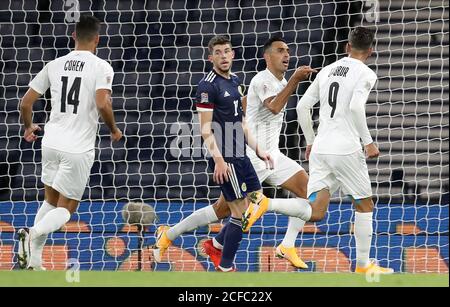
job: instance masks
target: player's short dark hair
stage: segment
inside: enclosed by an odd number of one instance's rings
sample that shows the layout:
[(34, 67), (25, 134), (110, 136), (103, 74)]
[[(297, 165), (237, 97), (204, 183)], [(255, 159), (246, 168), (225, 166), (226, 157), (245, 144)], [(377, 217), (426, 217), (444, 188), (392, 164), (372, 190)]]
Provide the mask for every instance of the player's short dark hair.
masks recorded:
[(374, 33), (371, 29), (364, 27), (357, 27), (351, 31), (349, 37), (349, 42), (354, 49), (365, 51), (372, 47), (372, 46), (374, 39)]
[(287, 42), (281, 37), (279, 36), (275, 36), (273, 37), (272, 37), (268, 40), (266, 42), (263, 47), (263, 53), (266, 53), (271, 47), (274, 42), (278, 42), (279, 41), (285, 43)]
[(77, 40), (84, 41), (91, 41), (95, 36), (99, 34), (100, 28), (100, 22), (95, 16), (89, 15), (81, 15), (78, 22), (76, 24), (75, 29)]
[(208, 49), (210, 54), (213, 52), (214, 46), (218, 45), (222, 45), (229, 44), (231, 48), (232, 46), (230, 39), (228, 37), (221, 35), (217, 36), (213, 36), (215, 37), (211, 38), (208, 44)]

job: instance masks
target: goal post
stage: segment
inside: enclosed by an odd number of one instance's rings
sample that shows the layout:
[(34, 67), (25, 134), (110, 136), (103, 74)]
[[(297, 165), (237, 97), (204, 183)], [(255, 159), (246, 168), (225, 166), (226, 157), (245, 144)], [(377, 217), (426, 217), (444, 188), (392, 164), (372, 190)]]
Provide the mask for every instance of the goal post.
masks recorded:
[[(126, 225), (120, 214), (122, 207), (131, 200), (154, 205), (160, 224), (172, 225), (218, 198), (221, 189), (212, 182), (202, 147), (198, 118), (193, 101), (198, 83), (211, 66), (207, 59), (207, 43), (212, 36), (222, 33), (229, 36), (236, 54), (232, 69), (247, 87), (255, 74), (266, 67), (261, 53), (264, 42), (273, 35), (283, 36), (289, 45), (291, 56), (287, 78), (301, 64), (320, 69), (345, 55), (345, 45), (350, 29), (358, 25), (370, 26), (375, 32), (374, 53), (367, 64), (379, 75), (367, 105), (367, 118), (370, 131), (381, 152), (380, 158), (368, 162), (376, 208), (374, 218), (374, 235), (371, 257), (400, 272), (448, 272), (449, 84), (449, 3), (443, 0), (367, 0), (359, 1), (213, 0), (184, 1), (178, 0), (108, 0), (98, 1), (76, 0), (4, 0), (0, 5), (0, 269), (14, 269), (18, 247), (13, 230), (32, 225), (38, 206), (43, 200), (44, 192), (41, 180), (41, 137), (33, 144), (25, 143), (19, 116), (19, 103), (32, 79), (48, 61), (68, 53), (74, 46), (70, 36), (80, 12), (93, 14), (103, 21), (97, 55), (111, 64), (115, 72), (113, 84), (113, 108), (119, 128), (124, 132), (124, 139), (111, 146), (108, 128), (101, 123), (96, 144), (96, 158), (80, 208), (65, 228), (49, 236), (44, 253), (44, 265), (49, 269), (64, 269), (67, 263), (78, 262), (82, 270), (133, 270), (137, 268), (138, 231), (132, 226)], [(354, 269), (353, 210), (348, 199), (336, 194), (325, 219), (320, 223), (308, 224), (296, 240), (300, 255), (316, 272), (340, 272)], [(287, 228), (287, 217), (269, 212), (245, 235), (236, 259), (239, 271), (294, 271), (286, 262), (275, 258), (274, 253)], [(150, 226), (145, 234), (142, 270), (204, 271), (214, 269), (198, 248), (199, 241), (219, 231), (221, 224), (214, 224), (185, 234), (175, 241), (163, 263), (155, 265), (148, 249), (154, 242), (155, 226)], [(305, 80), (288, 102), (280, 143), (281, 150), (309, 170), (304, 158), (305, 141), (297, 122), (295, 106), (311, 82)], [(48, 91), (34, 106), (33, 121), (45, 129), (51, 108), (51, 96)], [(268, 196), (291, 197), (286, 191), (265, 185), (264, 190)], [(318, 108), (313, 116), (317, 127)]]

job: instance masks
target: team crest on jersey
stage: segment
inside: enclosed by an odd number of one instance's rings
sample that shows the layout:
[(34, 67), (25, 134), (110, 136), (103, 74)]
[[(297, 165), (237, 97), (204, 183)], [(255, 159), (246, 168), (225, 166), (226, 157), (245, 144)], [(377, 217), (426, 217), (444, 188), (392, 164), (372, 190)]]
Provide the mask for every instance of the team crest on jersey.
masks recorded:
[(243, 184), (242, 182), (241, 188), (243, 192), (246, 192), (247, 188), (245, 181)]
[(209, 102), (208, 97), (208, 93), (204, 92), (206, 93), (201, 93), (201, 103), (207, 103)]

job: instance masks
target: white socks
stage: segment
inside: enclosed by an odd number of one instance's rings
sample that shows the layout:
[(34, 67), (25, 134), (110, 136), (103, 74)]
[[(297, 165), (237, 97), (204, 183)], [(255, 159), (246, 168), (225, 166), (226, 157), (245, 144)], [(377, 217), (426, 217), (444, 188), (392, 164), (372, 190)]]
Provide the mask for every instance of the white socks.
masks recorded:
[(30, 233), (32, 241), (37, 237), (42, 235), (46, 235), (55, 231), (59, 229), (67, 223), (70, 219), (71, 214), (67, 209), (62, 207), (57, 208), (49, 212), (36, 224), (30, 229)]
[(283, 214), (288, 216), (297, 217), (305, 221), (309, 221), (311, 217), (312, 211), (311, 205), (309, 203), (306, 199), (298, 198), (288, 198), (284, 199), (278, 198), (273, 199), (269, 199), (269, 203), (268, 210)]
[[(30, 266), (34, 267), (38, 267), (42, 266), (42, 254), (45, 243), (47, 239), (47, 234), (45, 234), (40, 236), (34, 237), (31, 243), (32, 245), (31, 247), (33, 252), (30, 259)], [(57, 208), (52, 205), (45, 201), (44, 201), (38, 210), (34, 222), (34, 226), (49, 212)]]
[(355, 217), (354, 232), (356, 244), (356, 263), (358, 267), (366, 267), (369, 263), (369, 257), (373, 230), (372, 219), (373, 212), (363, 213), (355, 212)]
[(289, 217), (288, 229), (287, 230), (284, 238), (281, 244), (285, 247), (287, 248), (291, 248), (295, 246), (295, 242), (298, 235), (304, 226), (306, 222), (303, 220), (299, 218), (293, 217)]
[(223, 249), (223, 245), (218, 242), (215, 237), (212, 239), (213, 245), (216, 249), (222, 250)]
[(273, 199), (269, 199), (269, 205), (268, 210), (283, 214), (289, 216), (288, 228), (284, 238), (282, 242), (282, 245), (287, 248), (295, 247), (295, 242), (298, 234), (304, 226), (306, 222), (310, 220), (312, 212), (311, 206), (306, 199), (298, 198), (288, 198), (286, 199), (277, 198)]
[(167, 238), (172, 241), (185, 232), (190, 231), (199, 227), (207, 225), (210, 223), (218, 221), (216, 214), (212, 205), (209, 205), (194, 212), (186, 218), (181, 221), (177, 224), (170, 228), (167, 232)]

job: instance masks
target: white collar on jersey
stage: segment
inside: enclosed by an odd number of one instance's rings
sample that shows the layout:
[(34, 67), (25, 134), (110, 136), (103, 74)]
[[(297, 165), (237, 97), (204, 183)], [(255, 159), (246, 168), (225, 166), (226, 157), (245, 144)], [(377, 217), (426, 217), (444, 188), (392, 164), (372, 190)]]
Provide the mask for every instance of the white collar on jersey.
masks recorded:
[(349, 56), (348, 56), (344, 58), (347, 59), (350, 61), (352, 61), (358, 63), (363, 63), (363, 64), (365, 63), (358, 59), (354, 58), (353, 58)]
[(88, 53), (93, 54), (91, 51), (87, 50), (72, 50), (71, 53)]
[(268, 68), (264, 69), (276, 80), (279, 82), (283, 82), (285, 80), (285, 76), (284, 75), (282, 80), (279, 80)]

